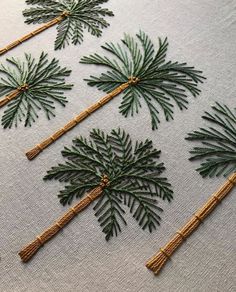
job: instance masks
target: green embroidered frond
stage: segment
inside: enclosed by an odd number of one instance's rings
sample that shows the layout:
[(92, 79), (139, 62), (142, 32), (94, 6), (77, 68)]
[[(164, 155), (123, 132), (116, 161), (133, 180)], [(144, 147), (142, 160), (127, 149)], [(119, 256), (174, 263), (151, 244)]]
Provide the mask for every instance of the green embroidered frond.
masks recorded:
[(36, 5), (23, 11), (23, 14), (26, 18), (26, 23), (43, 23), (48, 22), (59, 16), (64, 12), (69, 13), (58, 25), (57, 29), (58, 33), (55, 43), (55, 49), (62, 49), (71, 42), (75, 45), (83, 43), (83, 33), (85, 29), (93, 35), (98, 37), (101, 36), (103, 29), (109, 26), (108, 22), (105, 19), (106, 16), (113, 16), (112, 12), (106, 8), (102, 8), (100, 5), (109, 1), (107, 0), (48, 0), (28, 0), (25, 2), (29, 5)]
[(151, 232), (160, 224), (160, 214), (162, 210), (157, 204), (155, 197), (170, 202), (173, 198), (173, 194), (170, 183), (162, 175), (165, 168), (163, 163), (159, 162), (160, 152), (153, 147), (152, 141), (148, 140), (141, 142), (132, 143), (130, 136), (119, 128), (118, 130), (112, 130), (109, 136), (100, 130), (93, 130), (90, 134), (90, 139), (88, 140), (82, 137), (75, 139), (71, 148), (66, 148), (61, 152), (66, 161), (65, 163), (52, 168), (47, 174), (44, 179), (55, 179), (66, 183), (66, 187), (60, 192), (59, 196), (60, 202), (64, 205), (71, 204), (74, 198), (79, 198), (99, 184), (103, 174), (108, 175), (110, 184), (104, 190), (103, 194), (94, 208), (95, 213), (102, 228), (107, 240), (121, 231), (121, 226), (126, 223), (123, 217), (125, 212), (121, 205), (127, 205), (134, 217), (142, 228), (147, 229)]
[(189, 160), (204, 160), (201, 165), (197, 170), (203, 177), (209, 176), (210, 177), (223, 175), (227, 176), (231, 173), (236, 171), (236, 109), (231, 110), (225, 105), (216, 102), (216, 105), (212, 107), (213, 112), (211, 113), (205, 112), (205, 114), (202, 118), (207, 121), (211, 124), (208, 128), (201, 128), (197, 131), (188, 134), (187, 140), (200, 142), (202, 146), (200, 147), (195, 147), (189, 152), (193, 155)]
[(108, 93), (112, 91), (120, 85), (128, 81), (132, 77), (136, 77), (140, 80), (135, 84), (130, 85), (123, 93), (123, 100), (120, 107), (120, 112), (126, 117), (139, 112), (143, 103), (148, 107), (151, 116), (152, 130), (157, 129), (160, 122), (159, 114), (161, 110), (163, 112), (167, 121), (173, 118), (175, 104), (182, 110), (187, 108), (188, 102), (187, 97), (187, 93), (197, 96), (200, 92), (198, 84), (203, 82), (204, 78), (201, 71), (195, 70), (194, 67), (190, 67), (185, 63), (166, 61), (166, 56), (168, 45), (167, 39), (163, 40), (159, 39), (159, 47), (156, 53), (154, 45), (150, 39), (144, 32), (140, 31), (135, 38), (125, 34), (121, 44), (106, 43), (102, 48), (109, 53), (107, 56), (101, 56), (96, 53), (82, 58), (80, 62), (86, 64), (92, 64), (106, 66), (109, 70), (97, 77), (93, 76), (86, 80), (90, 86), (95, 86)]
[(10, 101), (2, 117), (2, 124), (4, 128), (10, 128), (14, 125), (17, 126), (19, 122), (24, 121), (25, 126), (31, 126), (33, 122), (35, 122), (38, 117), (38, 111), (43, 109), (48, 119), (55, 116), (55, 104), (57, 103), (63, 106), (67, 103), (67, 99), (64, 95), (64, 92), (71, 89), (73, 85), (65, 83), (65, 77), (70, 75), (71, 71), (66, 68), (61, 68), (59, 61), (55, 59), (49, 60), (46, 53), (42, 52), (38, 60), (34, 58), (29, 54), (25, 54), (25, 59), (19, 59), (11, 58), (6, 60), (8, 65), (1, 64), (0, 69), (0, 96), (3, 97), (25, 84), (28, 84), (28, 89), (20, 92), (17, 97)]

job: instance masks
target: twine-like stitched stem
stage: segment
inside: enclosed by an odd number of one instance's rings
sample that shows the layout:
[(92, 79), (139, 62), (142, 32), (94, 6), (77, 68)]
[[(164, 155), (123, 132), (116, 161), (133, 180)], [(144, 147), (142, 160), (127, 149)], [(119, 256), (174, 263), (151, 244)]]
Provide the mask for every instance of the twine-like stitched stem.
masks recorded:
[(180, 230), (179, 229), (172, 238), (164, 247), (160, 249), (158, 253), (153, 256), (146, 264), (146, 267), (151, 270), (157, 275), (168, 260), (175, 251), (193, 231), (195, 231), (198, 227), (203, 221), (229, 193), (236, 184), (236, 173), (233, 173), (227, 180), (209, 199)]
[(14, 48), (26, 41), (40, 33), (49, 28), (53, 26), (62, 21), (65, 17), (69, 16), (69, 12), (68, 11), (64, 11), (62, 14), (57, 17), (46, 23), (42, 26), (30, 33), (25, 35), (19, 39), (13, 42), (0, 50), (0, 56), (4, 54)]
[(19, 253), (20, 258), (24, 262), (28, 262), (41, 247), (48, 241), (53, 237), (66, 225), (80, 212), (84, 209), (100, 196), (102, 195), (104, 188), (105, 188), (109, 185), (109, 181), (108, 176), (104, 175), (101, 180), (101, 183), (85, 196), (80, 202), (70, 209), (49, 228), (46, 230), (40, 235), (35, 238), (35, 240), (30, 243), (23, 248)]
[(69, 122), (62, 128), (55, 132), (55, 133), (27, 152), (26, 153), (27, 158), (30, 160), (34, 159), (36, 156), (46, 148), (57, 140), (85, 119), (91, 114), (100, 108), (122, 92), (130, 86), (137, 84), (140, 80), (138, 78), (134, 77), (130, 77), (128, 82), (124, 83), (102, 98), (97, 102), (92, 105), (78, 115)]
[(23, 84), (6, 96), (4, 98), (0, 99), (0, 108), (2, 107), (12, 100), (16, 98), (19, 94), (20, 93), (28, 90), (29, 89), (29, 85), (27, 84)]

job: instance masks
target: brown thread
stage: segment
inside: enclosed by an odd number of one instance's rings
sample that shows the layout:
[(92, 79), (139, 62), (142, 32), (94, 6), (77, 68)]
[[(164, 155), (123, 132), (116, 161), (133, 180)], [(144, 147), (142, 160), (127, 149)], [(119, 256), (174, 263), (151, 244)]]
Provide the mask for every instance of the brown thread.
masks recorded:
[(199, 216), (196, 214), (192, 215), (201, 223), (203, 223), (203, 219)]
[(40, 236), (38, 236), (36, 237), (40, 244), (41, 245), (43, 245), (43, 242)]
[[(26, 152), (26, 157), (30, 160), (34, 159), (37, 155), (54, 142), (85, 119), (91, 114), (103, 106), (130, 86), (132, 86), (136, 84), (140, 81), (140, 79), (136, 77), (130, 77), (128, 81), (128, 82), (125, 83), (121, 85), (114, 90), (86, 109), (78, 115), (75, 117), (62, 128), (51, 136), (30, 150)], [(53, 135), (54, 139), (50, 139)], [(40, 148), (37, 146), (40, 145)], [(50, 141), (47, 140), (49, 139)]]
[(91, 191), (77, 204), (73, 207), (72, 207), (58, 220), (50, 227), (44, 231), (41, 235), (36, 237), (36, 239), (24, 247), (19, 253), (19, 255), (22, 261), (25, 262), (29, 261), (33, 256), (44, 244), (44, 243), (48, 241), (53, 237), (66, 225), (81, 211), (87, 207), (89, 205), (95, 200), (102, 195), (104, 188), (106, 188), (109, 184), (109, 178), (105, 175), (103, 175), (100, 184)]
[(183, 227), (181, 231), (177, 231), (176, 233), (166, 245), (146, 263), (146, 267), (151, 270), (157, 275), (161, 270), (167, 261), (175, 251), (184, 241), (189, 235), (195, 231), (203, 220), (215, 209), (219, 202), (227, 196), (236, 184), (236, 173), (233, 173), (227, 180), (219, 189), (218, 191), (211, 196), (208, 200), (194, 215)]
[(170, 257), (163, 248), (160, 248), (160, 251), (165, 255), (168, 260)]
[(215, 195), (211, 196), (214, 198), (217, 203), (221, 203), (221, 200)]
[(2, 55), (19, 45), (31, 38), (56, 24), (62, 21), (65, 17), (69, 16), (69, 12), (68, 11), (64, 11), (61, 15), (55, 18), (42, 26), (31, 32), (23, 36), (19, 39), (13, 42), (0, 50), (0, 55)]
[(186, 239), (182, 232), (178, 230), (176, 233), (184, 240), (186, 240)]
[(16, 98), (19, 94), (20, 93), (28, 90), (29, 89), (29, 85), (25, 83), (26, 84), (24, 84), (20, 86), (9, 94), (4, 97), (5, 98), (0, 99), (0, 108), (2, 107), (12, 100)]
[(61, 229), (63, 228), (58, 222), (54, 223)]

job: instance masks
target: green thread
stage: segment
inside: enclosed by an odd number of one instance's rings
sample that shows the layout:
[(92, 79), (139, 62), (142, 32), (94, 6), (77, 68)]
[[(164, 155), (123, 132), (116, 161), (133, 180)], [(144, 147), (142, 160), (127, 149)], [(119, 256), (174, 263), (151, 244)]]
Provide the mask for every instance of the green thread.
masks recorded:
[(0, 75), (2, 75), (0, 82), (0, 96), (4, 96), (21, 87), (21, 89), (17, 97), (10, 101), (2, 117), (2, 124), (4, 128), (11, 128), (14, 124), (17, 128), (18, 123), (24, 121), (24, 126), (30, 126), (35, 122), (38, 117), (38, 111), (43, 109), (48, 119), (55, 116), (54, 110), (56, 102), (64, 107), (67, 102), (67, 98), (64, 96), (64, 92), (71, 89), (73, 85), (65, 83), (65, 77), (70, 75), (71, 71), (66, 68), (61, 68), (58, 60), (55, 59), (49, 60), (47, 55), (43, 51), (38, 60), (34, 58), (29, 54), (25, 54), (23, 59), (10, 58), (6, 60), (9, 66), (1, 64), (0, 69)]
[(28, 0), (25, 2), (29, 5), (37, 5), (23, 11), (23, 15), (27, 18), (25, 22), (29, 24), (34, 23), (45, 23), (50, 21), (63, 14), (65, 17), (58, 23), (57, 30), (57, 36), (55, 42), (55, 50), (65, 48), (70, 42), (75, 45), (83, 43), (84, 29), (87, 29), (89, 33), (100, 38), (103, 29), (109, 26), (109, 23), (103, 18), (107, 16), (113, 16), (113, 12), (105, 8), (103, 8), (99, 5), (108, 2), (108, 0), (35, 0)]
[(96, 53), (82, 58), (80, 62), (84, 64), (91, 64), (100, 65), (108, 68), (109, 70), (97, 77), (93, 76), (86, 80), (90, 86), (95, 86), (99, 89), (109, 93), (120, 85), (126, 82), (131, 78), (137, 78), (138, 82), (127, 88), (123, 94), (123, 99), (120, 108), (120, 113), (126, 117), (130, 115), (132, 116), (140, 111), (143, 103), (148, 107), (151, 117), (152, 130), (158, 129), (160, 111), (163, 111), (166, 120), (168, 121), (173, 118), (175, 104), (182, 110), (187, 108), (188, 101), (186, 92), (190, 93), (195, 97), (201, 92), (198, 88), (198, 83), (202, 83), (205, 78), (202, 76), (202, 72), (194, 69), (194, 67), (190, 67), (185, 63), (166, 61), (166, 57), (168, 45), (167, 38), (163, 40), (159, 39), (159, 47), (156, 53), (154, 45), (148, 36), (144, 32), (140, 31), (135, 38), (125, 34), (121, 44), (106, 43), (102, 48), (109, 53), (113, 55), (113, 59), (109, 56), (102, 56)]
[(66, 148), (61, 152), (66, 161), (65, 163), (52, 168), (48, 172), (44, 179), (49, 180), (54, 179), (66, 183), (65, 188), (60, 191), (59, 198), (62, 205), (71, 204), (74, 198), (80, 198), (99, 184), (103, 175), (107, 176), (110, 184), (104, 189), (103, 194), (94, 208), (96, 216), (108, 240), (121, 231), (121, 224), (126, 224), (124, 217), (125, 212), (121, 205), (126, 205), (135, 219), (142, 228), (147, 229), (151, 232), (160, 224), (162, 210), (157, 204), (155, 197), (166, 200), (170, 202), (173, 198), (173, 193), (170, 183), (161, 175), (165, 169), (164, 163), (159, 162), (160, 152), (153, 147), (152, 141), (148, 140), (141, 142), (132, 143), (130, 136), (121, 129), (113, 130), (107, 136), (103, 131), (95, 129), (91, 131), (89, 140), (85, 138), (81, 137), (75, 139), (71, 148)]
[(200, 167), (196, 170), (204, 177), (211, 177), (218, 176), (222, 175), (227, 176), (231, 173), (236, 171), (236, 109), (230, 110), (227, 106), (220, 103), (216, 103), (212, 108), (212, 113), (205, 112), (205, 114), (202, 118), (210, 123), (208, 128), (201, 128), (197, 131), (192, 132), (187, 135), (186, 140), (201, 142), (201, 147), (197, 146), (193, 148), (190, 152), (191, 156), (190, 160), (203, 160)]

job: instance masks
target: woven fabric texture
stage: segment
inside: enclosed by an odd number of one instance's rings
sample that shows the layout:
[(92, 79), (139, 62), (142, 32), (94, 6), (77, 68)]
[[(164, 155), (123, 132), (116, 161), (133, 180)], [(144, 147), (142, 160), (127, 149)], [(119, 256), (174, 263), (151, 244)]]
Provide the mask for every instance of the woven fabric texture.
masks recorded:
[[(37, 57), (43, 50), (60, 59), (62, 64), (74, 70), (67, 81), (75, 84), (74, 90), (68, 92), (69, 102), (66, 108), (57, 108), (57, 116), (50, 122), (42, 115), (37, 123), (30, 128), (20, 126), (16, 129), (0, 131), (0, 291), (7, 292), (77, 291), (82, 292), (136, 292), (171, 291), (232, 292), (236, 291), (236, 233), (235, 229), (236, 215), (236, 189), (231, 193), (204, 223), (173, 256), (160, 275), (156, 277), (145, 266), (145, 262), (162, 246), (167, 242), (176, 230), (180, 228), (223, 182), (225, 178), (211, 179), (202, 179), (195, 169), (199, 163), (188, 162), (189, 151), (193, 143), (183, 140), (187, 133), (205, 124), (201, 118), (204, 110), (209, 110), (215, 101), (223, 102), (233, 109), (236, 105), (235, 77), (236, 73), (236, 4), (234, 0), (111, 0), (105, 5), (114, 12), (116, 17), (109, 19), (111, 26), (104, 30), (102, 38), (97, 39), (86, 32), (85, 40), (81, 46), (71, 46), (62, 51), (54, 51), (55, 27), (51, 28), (1, 57), (0, 62), (11, 56), (20, 57), (27, 51)], [(160, 228), (151, 234), (140, 230), (132, 216), (128, 215), (129, 224), (118, 237), (106, 242), (91, 207), (82, 213), (57, 236), (40, 250), (33, 260), (26, 264), (21, 263), (18, 252), (23, 246), (32, 240), (66, 211), (59, 203), (57, 193), (62, 186), (56, 182), (43, 182), (42, 178), (50, 167), (62, 161), (60, 152), (65, 145), (70, 146), (73, 138), (77, 135), (87, 136), (92, 128), (100, 128), (108, 132), (119, 126), (129, 132), (134, 140), (152, 139), (156, 147), (162, 149), (161, 160), (165, 162), (167, 169), (166, 174), (173, 186), (175, 198), (171, 204), (162, 205), (164, 211)], [(97, 73), (101, 68), (79, 64), (79, 58), (90, 53), (103, 51), (99, 46), (108, 41), (120, 41), (124, 32), (135, 34), (140, 29), (144, 30), (157, 43), (159, 37), (168, 37), (169, 47), (167, 59), (172, 60), (185, 61), (203, 71), (208, 80), (201, 86), (202, 93), (197, 99), (189, 97), (189, 109), (181, 113), (176, 107), (175, 120), (167, 123), (163, 119), (158, 131), (152, 132), (150, 125), (150, 116), (146, 109), (133, 118), (124, 118), (117, 112), (122, 98), (117, 97), (51, 146), (32, 162), (28, 161), (23, 153), (62, 126), (73, 117), (105, 94), (88, 86), (82, 79)], [(23, 0), (0, 0), (0, 42), (2, 47), (37, 27), (33, 25), (25, 25), (21, 12), (26, 6)]]

